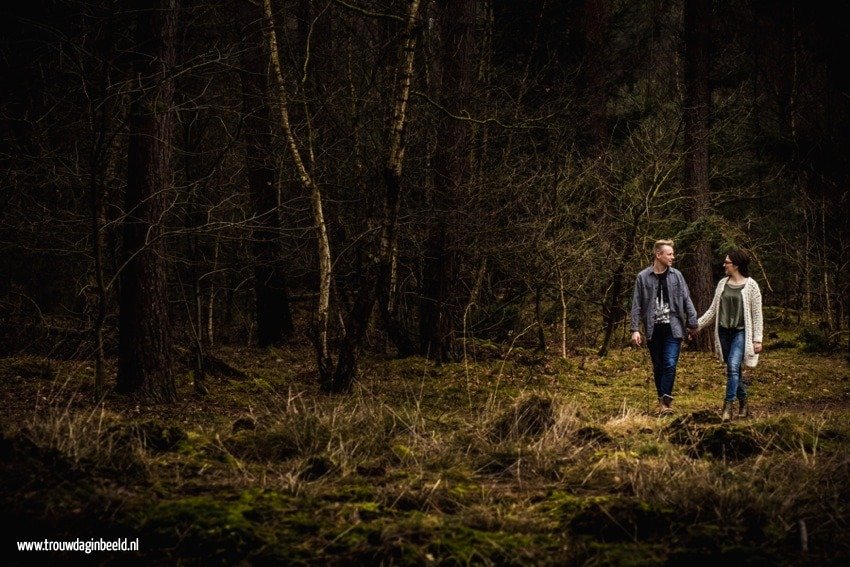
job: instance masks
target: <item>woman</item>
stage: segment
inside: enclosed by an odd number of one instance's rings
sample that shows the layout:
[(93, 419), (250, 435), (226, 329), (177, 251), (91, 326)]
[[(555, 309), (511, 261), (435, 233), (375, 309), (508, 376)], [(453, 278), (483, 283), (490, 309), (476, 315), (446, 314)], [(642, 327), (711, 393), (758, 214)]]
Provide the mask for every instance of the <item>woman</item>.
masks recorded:
[(726, 365), (727, 379), (726, 392), (722, 416), (723, 422), (731, 419), (735, 398), (739, 401), (738, 418), (748, 417), (749, 413), (746, 386), (741, 377), (741, 364), (751, 368), (756, 366), (762, 347), (763, 329), (762, 300), (759, 286), (749, 275), (750, 257), (744, 249), (737, 249), (729, 252), (724, 261), (725, 277), (718, 283), (713, 300), (707, 311), (699, 318), (697, 332), (713, 322), (714, 326), (715, 350), (718, 356)]

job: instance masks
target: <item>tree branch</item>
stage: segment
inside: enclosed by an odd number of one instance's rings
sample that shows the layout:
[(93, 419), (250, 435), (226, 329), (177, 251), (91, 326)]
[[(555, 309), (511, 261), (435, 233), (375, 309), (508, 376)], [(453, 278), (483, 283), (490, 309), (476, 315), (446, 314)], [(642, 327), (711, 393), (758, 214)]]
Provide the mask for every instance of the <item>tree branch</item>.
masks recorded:
[[(471, 117), (464, 111), (465, 116), (454, 114), (424, 93), (417, 91), (412, 91), (411, 94), (421, 98), (442, 112), (454, 119), (458, 120), (471, 122), (477, 124), (495, 124), (506, 129), (524, 130), (537, 129), (549, 129), (549, 126), (541, 125), (542, 126), (532, 125), (526, 123), (515, 125), (506, 124), (495, 118), (490, 118), (480, 119)], [(538, 122), (546, 121), (553, 117), (554, 113), (547, 116), (534, 119), (531, 121)]]

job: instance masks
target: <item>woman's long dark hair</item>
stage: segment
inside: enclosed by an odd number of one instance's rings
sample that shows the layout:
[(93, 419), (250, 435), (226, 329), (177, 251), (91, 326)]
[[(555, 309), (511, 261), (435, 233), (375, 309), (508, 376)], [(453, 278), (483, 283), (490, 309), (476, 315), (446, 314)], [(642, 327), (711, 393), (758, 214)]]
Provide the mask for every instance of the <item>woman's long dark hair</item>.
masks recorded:
[(732, 264), (736, 266), (743, 277), (750, 277), (749, 271), (750, 257), (749, 253), (744, 248), (737, 248), (739, 249), (730, 250), (727, 255)]

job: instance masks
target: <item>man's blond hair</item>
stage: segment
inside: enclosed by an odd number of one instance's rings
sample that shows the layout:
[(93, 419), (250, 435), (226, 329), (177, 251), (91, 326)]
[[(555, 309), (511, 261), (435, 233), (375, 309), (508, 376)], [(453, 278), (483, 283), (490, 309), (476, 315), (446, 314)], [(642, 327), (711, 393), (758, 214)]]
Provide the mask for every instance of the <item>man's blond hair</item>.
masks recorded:
[(654, 244), (653, 253), (657, 255), (661, 250), (663, 246), (670, 246), (672, 249), (674, 246), (674, 241), (672, 240), (662, 239), (664, 240), (657, 240)]

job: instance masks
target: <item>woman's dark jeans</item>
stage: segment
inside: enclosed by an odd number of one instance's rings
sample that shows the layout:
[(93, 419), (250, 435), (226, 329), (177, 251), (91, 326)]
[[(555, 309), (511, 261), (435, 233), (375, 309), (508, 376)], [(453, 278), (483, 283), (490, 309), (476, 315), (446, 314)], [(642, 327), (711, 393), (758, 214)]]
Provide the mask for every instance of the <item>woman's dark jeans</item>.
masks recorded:
[(719, 327), (719, 335), (723, 358), (727, 368), (727, 382), (725, 400), (727, 402), (733, 402), (736, 398), (740, 400), (745, 400), (747, 396), (746, 385), (742, 378), (741, 369), (744, 355), (745, 345), (745, 329), (732, 329), (723, 327)]
[(672, 399), (672, 392), (675, 380), (677, 364), (681, 348), (682, 339), (672, 337), (670, 324), (658, 324), (654, 327), (651, 340), (649, 341), (648, 346), (653, 366), (653, 371), (658, 398), (666, 397)]

